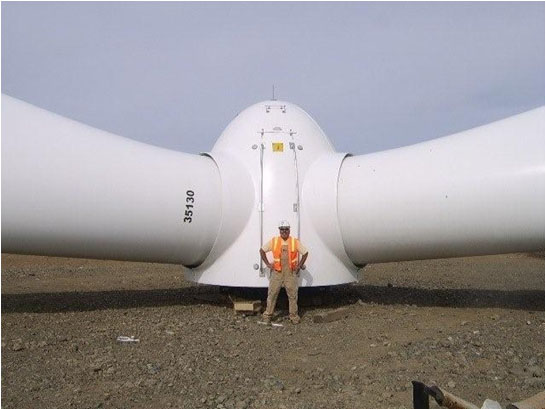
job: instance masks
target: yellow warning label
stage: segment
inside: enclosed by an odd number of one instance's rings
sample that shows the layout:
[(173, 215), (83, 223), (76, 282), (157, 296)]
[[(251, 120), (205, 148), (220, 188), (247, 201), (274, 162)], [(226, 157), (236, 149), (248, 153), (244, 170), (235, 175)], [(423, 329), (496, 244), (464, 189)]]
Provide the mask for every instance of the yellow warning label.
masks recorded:
[(283, 152), (283, 143), (281, 142), (273, 142), (272, 145), (272, 151), (275, 152)]

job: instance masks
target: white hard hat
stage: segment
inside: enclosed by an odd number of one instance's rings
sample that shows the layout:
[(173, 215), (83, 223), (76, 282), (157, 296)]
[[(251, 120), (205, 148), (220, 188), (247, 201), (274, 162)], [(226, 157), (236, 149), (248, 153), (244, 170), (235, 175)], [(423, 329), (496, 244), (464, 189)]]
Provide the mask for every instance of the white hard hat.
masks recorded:
[(284, 220), (283, 220), (281, 221), (280, 221), (278, 226), (279, 228), (283, 227), (290, 228), (290, 225), (288, 221)]

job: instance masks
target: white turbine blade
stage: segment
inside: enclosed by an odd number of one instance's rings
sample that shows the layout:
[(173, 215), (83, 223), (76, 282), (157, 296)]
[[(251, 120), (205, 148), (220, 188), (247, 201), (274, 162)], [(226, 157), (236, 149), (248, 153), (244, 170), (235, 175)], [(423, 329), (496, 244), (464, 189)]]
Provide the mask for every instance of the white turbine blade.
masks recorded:
[(3, 94), (2, 99), (2, 252), (98, 258), (181, 263), (185, 265), (196, 265), (202, 262), (211, 250), (220, 225), (221, 205), (218, 201), (221, 190), (220, 174), (214, 161), (208, 157), (181, 153), (141, 143), (104, 132), (38, 108)]
[(545, 136), (544, 107), (487, 125), (446, 137), (410, 146), (372, 154), (346, 158), (340, 170), (338, 192), (338, 213), (344, 245), (349, 258), (358, 266), (367, 263), (538, 250), (544, 248), (544, 140)]

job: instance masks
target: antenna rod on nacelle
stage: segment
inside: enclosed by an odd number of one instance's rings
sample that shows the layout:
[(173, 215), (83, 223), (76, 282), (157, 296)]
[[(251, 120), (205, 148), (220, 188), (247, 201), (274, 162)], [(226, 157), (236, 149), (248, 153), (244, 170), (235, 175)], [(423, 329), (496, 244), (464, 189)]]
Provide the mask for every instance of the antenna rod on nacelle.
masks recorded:
[(273, 101), (277, 100), (275, 98), (275, 87), (273, 83), (272, 90), (272, 99)]

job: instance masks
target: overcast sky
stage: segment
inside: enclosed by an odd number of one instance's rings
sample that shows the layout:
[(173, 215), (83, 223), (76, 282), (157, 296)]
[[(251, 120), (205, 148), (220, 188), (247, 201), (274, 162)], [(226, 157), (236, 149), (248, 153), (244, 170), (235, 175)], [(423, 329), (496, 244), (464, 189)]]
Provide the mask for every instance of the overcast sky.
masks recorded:
[(545, 51), (544, 3), (285, 3), (26, 3), (2, 2), (2, 92), (95, 127), (144, 142), (192, 153), (210, 150), (223, 129), (237, 113), (251, 104), (271, 98), (271, 84), (276, 86), (278, 98), (298, 104), (313, 116), (339, 150), (359, 154), (392, 148), (442, 136), (544, 105)]

